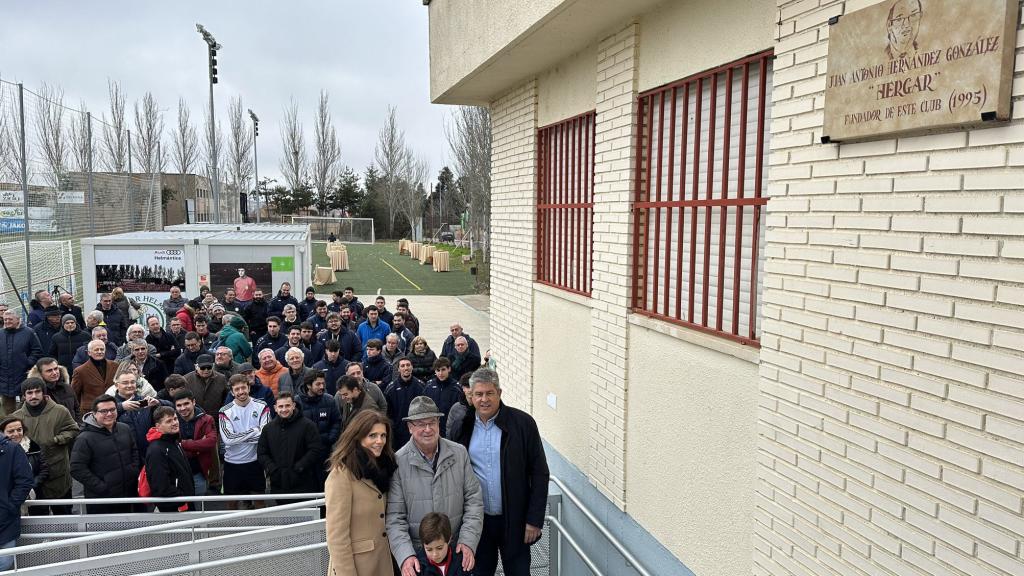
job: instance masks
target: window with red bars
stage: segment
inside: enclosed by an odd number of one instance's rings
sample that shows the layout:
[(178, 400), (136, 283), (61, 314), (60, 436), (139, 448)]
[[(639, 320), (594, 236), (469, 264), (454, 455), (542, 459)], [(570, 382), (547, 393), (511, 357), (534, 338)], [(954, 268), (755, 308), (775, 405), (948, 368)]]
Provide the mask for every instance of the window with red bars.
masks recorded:
[(539, 129), (537, 136), (538, 173), (537, 200), (537, 282), (578, 294), (589, 296), (591, 291), (592, 252), (593, 180), (594, 137), (596, 113), (592, 111)]
[(756, 346), (760, 336), (760, 303), (764, 237), (763, 210), (769, 199), (763, 195), (767, 182), (766, 158), (770, 107), (771, 52), (757, 54), (641, 94), (638, 101), (639, 130), (634, 211), (634, 312)]

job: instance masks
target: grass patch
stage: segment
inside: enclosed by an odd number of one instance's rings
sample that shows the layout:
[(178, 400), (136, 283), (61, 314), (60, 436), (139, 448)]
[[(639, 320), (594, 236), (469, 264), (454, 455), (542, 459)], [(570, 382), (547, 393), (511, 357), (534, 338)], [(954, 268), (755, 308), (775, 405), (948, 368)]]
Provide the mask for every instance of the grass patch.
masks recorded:
[[(337, 283), (317, 287), (318, 293), (328, 293), (351, 285), (358, 295), (367, 295), (379, 293), (387, 295), (407, 294), (444, 295), (462, 295), (475, 293), (475, 277), (469, 274), (469, 265), (462, 265), (461, 256), (469, 252), (462, 248), (459, 254), (452, 251), (450, 272), (436, 273), (429, 264), (423, 265), (405, 255), (398, 256), (398, 242), (386, 241), (371, 245), (347, 244), (350, 271), (336, 272)], [(325, 243), (315, 241), (312, 245), (314, 266), (329, 266)]]

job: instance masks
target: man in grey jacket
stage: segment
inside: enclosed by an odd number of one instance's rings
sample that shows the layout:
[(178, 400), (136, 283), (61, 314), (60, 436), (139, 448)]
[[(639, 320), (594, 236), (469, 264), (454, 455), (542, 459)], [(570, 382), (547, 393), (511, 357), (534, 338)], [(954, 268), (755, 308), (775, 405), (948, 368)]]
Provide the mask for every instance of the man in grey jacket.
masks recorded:
[(431, 398), (420, 395), (412, 400), (407, 417), (403, 419), (409, 428), (412, 439), (396, 453), (398, 467), (392, 478), (388, 498), (386, 521), (387, 533), (393, 555), (401, 567), (402, 576), (416, 576), (423, 570), (416, 557), (416, 551), (424, 546), (417, 536), (421, 519), (430, 512), (445, 513), (451, 521), (457, 551), (462, 554), (464, 571), (472, 570), (475, 562), (475, 551), (480, 538), (483, 524), (483, 502), (481, 489), (464, 447), (441, 437), (439, 427), (441, 413)]

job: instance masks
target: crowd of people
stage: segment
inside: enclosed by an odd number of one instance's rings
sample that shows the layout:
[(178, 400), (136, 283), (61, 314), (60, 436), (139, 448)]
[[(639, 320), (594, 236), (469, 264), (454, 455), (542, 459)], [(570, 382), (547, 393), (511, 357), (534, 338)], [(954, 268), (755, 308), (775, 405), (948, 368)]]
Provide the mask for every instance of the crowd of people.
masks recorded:
[[(190, 497), (222, 493), (246, 498), (228, 503), (231, 508), (265, 505), (258, 495), (326, 493), (325, 519), (332, 575), (494, 574), (500, 555), (505, 575), (529, 574), (531, 544), (539, 540), (547, 498), (548, 470), (537, 425), (528, 414), (502, 403), (499, 376), (474, 339), (455, 321), (436, 353), (420, 333), (420, 322), (404, 298), (390, 311), (383, 296), (365, 306), (349, 287), (322, 301), (310, 286), (300, 301), (285, 282), (269, 301), (255, 285), (243, 290), (244, 301), (232, 287), (218, 297), (205, 287), (190, 301), (174, 286), (162, 306), (165, 318), (149, 316), (119, 288), (100, 295), (96, 308), (85, 314), (70, 294), (35, 293), (25, 326), (19, 313), (0, 304), (4, 325), (0, 338), (0, 496), (8, 500), (0, 516), (0, 546), (12, 547), (20, 533), (20, 511), (26, 499), (71, 499), (75, 483), (80, 484), (91, 514), (147, 511), (149, 505), (102, 503), (104, 499), (142, 496), (180, 500), (154, 505), (162, 514), (193, 509)], [(71, 505), (27, 506), (31, 515), (71, 514)], [(0, 570), (13, 558), (0, 556)]]

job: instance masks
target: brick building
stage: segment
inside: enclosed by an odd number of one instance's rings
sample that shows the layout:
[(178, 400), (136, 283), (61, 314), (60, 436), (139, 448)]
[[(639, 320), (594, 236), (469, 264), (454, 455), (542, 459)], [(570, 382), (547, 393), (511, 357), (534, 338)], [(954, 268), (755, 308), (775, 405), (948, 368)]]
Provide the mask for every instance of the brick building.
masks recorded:
[[(164, 208), (164, 225), (214, 222), (214, 202), (209, 178), (195, 174), (161, 173), (162, 192), (169, 197)], [(240, 195), (228, 191), (227, 184), (221, 184), (221, 217), (223, 222), (241, 222)]]
[[(493, 121), (491, 337), (509, 404), (531, 411), (542, 429), (555, 475), (576, 480), (586, 502), (660, 574), (712, 575), (911, 574), (1001, 575), (1024, 574), (1024, 33), (1016, 36), (1011, 97), (1015, 104), (1011, 121), (852, 143), (822, 143), (830, 19), (878, 4), (879, 0), (630, 0), (538, 0), (526, 3), (437, 0), (429, 2), (432, 101), (489, 106)], [(618, 574), (632, 574), (599, 539), (583, 537), (589, 552)], [(1022, 6), (1012, 0), (1018, 28)], [(942, 0), (921, 0), (929, 11)]]

